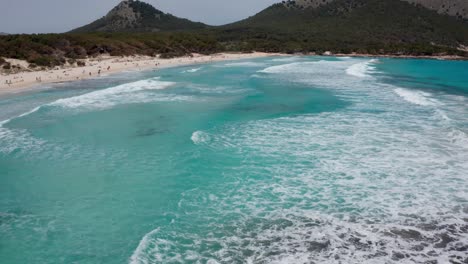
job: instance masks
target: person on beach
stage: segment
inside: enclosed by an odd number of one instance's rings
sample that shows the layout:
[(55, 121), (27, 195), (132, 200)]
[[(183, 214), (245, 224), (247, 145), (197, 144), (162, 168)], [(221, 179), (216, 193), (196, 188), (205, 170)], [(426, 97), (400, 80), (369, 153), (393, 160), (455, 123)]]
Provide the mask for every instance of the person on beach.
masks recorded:
[(92, 76), (92, 74), (93, 73), (89, 72), (89, 76)]
[(112, 66), (108, 66), (107, 71), (109, 71), (111, 67)]
[(101, 74), (101, 70), (99, 68), (98, 73), (99, 76)]

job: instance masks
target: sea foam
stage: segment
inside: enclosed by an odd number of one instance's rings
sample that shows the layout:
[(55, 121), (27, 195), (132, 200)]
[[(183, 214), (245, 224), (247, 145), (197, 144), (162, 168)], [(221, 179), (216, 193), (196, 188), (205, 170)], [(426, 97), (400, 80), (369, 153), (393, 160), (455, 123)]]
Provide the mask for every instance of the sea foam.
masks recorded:
[[(141, 264), (156, 259), (169, 263), (177, 255), (178, 260), (205, 263), (213, 259), (221, 263), (229, 263), (239, 259), (251, 263), (338, 263), (422, 263), (429, 262), (448, 263), (452, 260), (464, 260), (467, 238), (466, 176), (468, 153), (464, 145), (466, 135), (455, 121), (466, 122), (466, 106), (448, 97), (435, 101), (430, 93), (388, 85), (366, 77), (344, 74), (355, 63), (354, 59), (335, 62), (329, 61), (285, 64), (266, 68), (259, 72), (270, 78), (301, 82), (313, 86), (318, 84), (353, 102), (345, 111), (286, 117), (229, 124), (203, 131), (193, 132), (191, 139), (195, 144), (233, 155), (236, 166), (223, 168), (221, 174), (229, 180), (197, 188), (184, 192), (178, 204), (180, 212), (196, 212), (196, 221), (182, 221), (145, 237), (136, 251)], [(371, 62), (364, 62), (352, 68), (358, 72), (367, 68), (362, 66)], [(213, 192), (217, 197), (215, 202), (208, 203)], [(198, 234), (194, 229), (207, 231)], [(429, 107), (415, 109), (415, 105)]]
[(291, 56), (293, 57), (287, 57), (272, 59), (273, 62), (292, 62), (296, 61), (301, 60), (301, 57), (295, 56)]
[(406, 101), (411, 103), (414, 104), (422, 106), (434, 106), (440, 104), (436, 99), (431, 98), (431, 94), (426, 92), (412, 90), (401, 88), (397, 88), (393, 91), (401, 97)]
[(159, 78), (155, 78), (124, 84), (118, 86), (97, 91), (69, 98), (60, 99), (48, 105), (51, 106), (58, 106), (66, 108), (80, 108), (103, 109), (111, 107), (118, 104), (127, 103), (132, 103), (149, 102), (157, 100), (157, 96), (145, 93), (146, 91), (155, 90), (160, 90), (165, 89), (175, 84), (174, 82), (160, 81)]
[(370, 73), (376, 68), (371, 65), (379, 61), (375, 60), (377, 59), (373, 59), (368, 61), (357, 63), (352, 65), (346, 69), (346, 73), (349, 75), (361, 78), (367, 78), (371, 77)]
[(203, 68), (199, 67), (201, 68), (195, 68), (183, 71), (182, 73), (194, 73), (199, 71)]
[(247, 61), (245, 62), (239, 62), (227, 63), (223, 65), (226, 67), (258, 67), (265, 66), (265, 63), (257, 62)]
[(192, 134), (191, 139), (194, 144), (201, 144), (209, 141), (210, 139), (209, 135), (202, 131), (197, 131)]

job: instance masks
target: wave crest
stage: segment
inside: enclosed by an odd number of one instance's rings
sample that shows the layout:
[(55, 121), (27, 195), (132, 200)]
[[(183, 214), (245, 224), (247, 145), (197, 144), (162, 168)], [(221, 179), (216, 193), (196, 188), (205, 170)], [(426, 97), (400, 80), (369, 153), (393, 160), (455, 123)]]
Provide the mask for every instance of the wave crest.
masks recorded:
[(197, 145), (205, 143), (209, 141), (210, 140), (210, 136), (206, 133), (202, 131), (197, 131), (193, 133), (191, 137), (192, 142)]
[(145, 94), (144, 91), (153, 90), (160, 90), (165, 89), (175, 84), (174, 82), (159, 81), (159, 78), (155, 78), (151, 79), (145, 80), (120, 85), (115, 87), (97, 91), (69, 98), (60, 99), (48, 105), (57, 106), (68, 108), (82, 108), (103, 109), (111, 107), (118, 104), (127, 103), (133, 103), (154, 101), (153, 99)]
[(356, 77), (363, 78), (367, 78), (371, 77), (370, 73), (376, 68), (371, 65), (377, 62), (379, 61), (375, 59), (373, 59), (368, 61), (364, 62), (357, 63), (352, 65), (346, 69), (346, 73), (349, 75)]
[(402, 88), (398, 88), (393, 91), (401, 97), (406, 101), (416, 105), (425, 106), (435, 106), (439, 104), (437, 100), (430, 97), (431, 95), (430, 93), (419, 91), (410, 90)]

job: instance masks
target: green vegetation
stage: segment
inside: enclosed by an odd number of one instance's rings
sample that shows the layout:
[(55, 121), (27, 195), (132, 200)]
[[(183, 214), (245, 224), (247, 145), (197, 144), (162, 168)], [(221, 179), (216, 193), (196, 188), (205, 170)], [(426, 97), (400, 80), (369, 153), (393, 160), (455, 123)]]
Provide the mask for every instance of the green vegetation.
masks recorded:
[(338, 0), (316, 9), (288, 8), (283, 4), (276, 4), (254, 16), (245, 20), (218, 29), (221, 42), (229, 42), (235, 46), (240, 46), (246, 49), (252, 49), (268, 51), (299, 52), (316, 52), (331, 51), (337, 53), (349, 53), (354, 52), (376, 54), (427, 55), (442, 53), (465, 55), (456, 49), (461, 44), (468, 43), (468, 22), (456, 18), (438, 14), (433, 11), (401, 1), (387, 0)]
[[(314, 52), (321, 53), (328, 51), (336, 53), (353, 53), (404, 55), (456, 55), (468, 57), (468, 52), (457, 49), (460, 45), (468, 46), (468, 21), (438, 14), (433, 11), (401, 1), (387, 0), (337, 0), (332, 3), (316, 9), (306, 8), (288, 8), (281, 4), (276, 4), (254, 16), (242, 21), (225, 26), (195, 29), (187, 26), (185, 31), (178, 31), (146, 33), (133, 32), (107, 33), (80, 33), (0, 36), (0, 56), (7, 58), (24, 59), (38, 66), (50, 67), (63, 64), (67, 62), (83, 65), (79, 59), (104, 54), (115, 56), (144, 55), (153, 56), (160, 54), (163, 59), (197, 53), (208, 54), (226, 51), (249, 52), (254, 51), (296, 53)], [(153, 15), (169, 16), (142, 2), (128, 2), (143, 13), (143, 21)], [(186, 26), (167, 19), (167, 23), (180, 29)], [(154, 19), (142, 23), (149, 28), (156, 26), (151, 24)]]
[(119, 56), (142, 55), (154, 56), (160, 54), (164, 57), (182, 56), (193, 53), (209, 54), (223, 50), (212, 35), (205, 33), (180, 33), (101, 33), (79, 34), (52, 34), (30, 35), (10, 35), (0, 37), (0, 54), (4, 57), (26, 60), (39, 66), (54, 66), (64, 64), (67, 59), (83, 59), (89, 56), (97, 56), (101, 54), (109, 54), (113, 56)]

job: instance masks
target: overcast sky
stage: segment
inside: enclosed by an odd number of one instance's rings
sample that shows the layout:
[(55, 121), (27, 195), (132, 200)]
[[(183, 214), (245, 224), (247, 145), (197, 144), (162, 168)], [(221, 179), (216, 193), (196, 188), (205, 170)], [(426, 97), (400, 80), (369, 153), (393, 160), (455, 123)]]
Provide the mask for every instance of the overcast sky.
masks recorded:
[[(44, 33), (51, 32), (55, 33), (64, 32), (91, 22), (103, 16), (113, 7), (118, 4), (121, 0), (0, 0), (0, 32), (13, 33)], [(143, 0), (159, 9), (177, 16), (203, 22), (212, 25), (221, 25), (239, 20), (255, 14), (264, 8), (281, 0)]]

